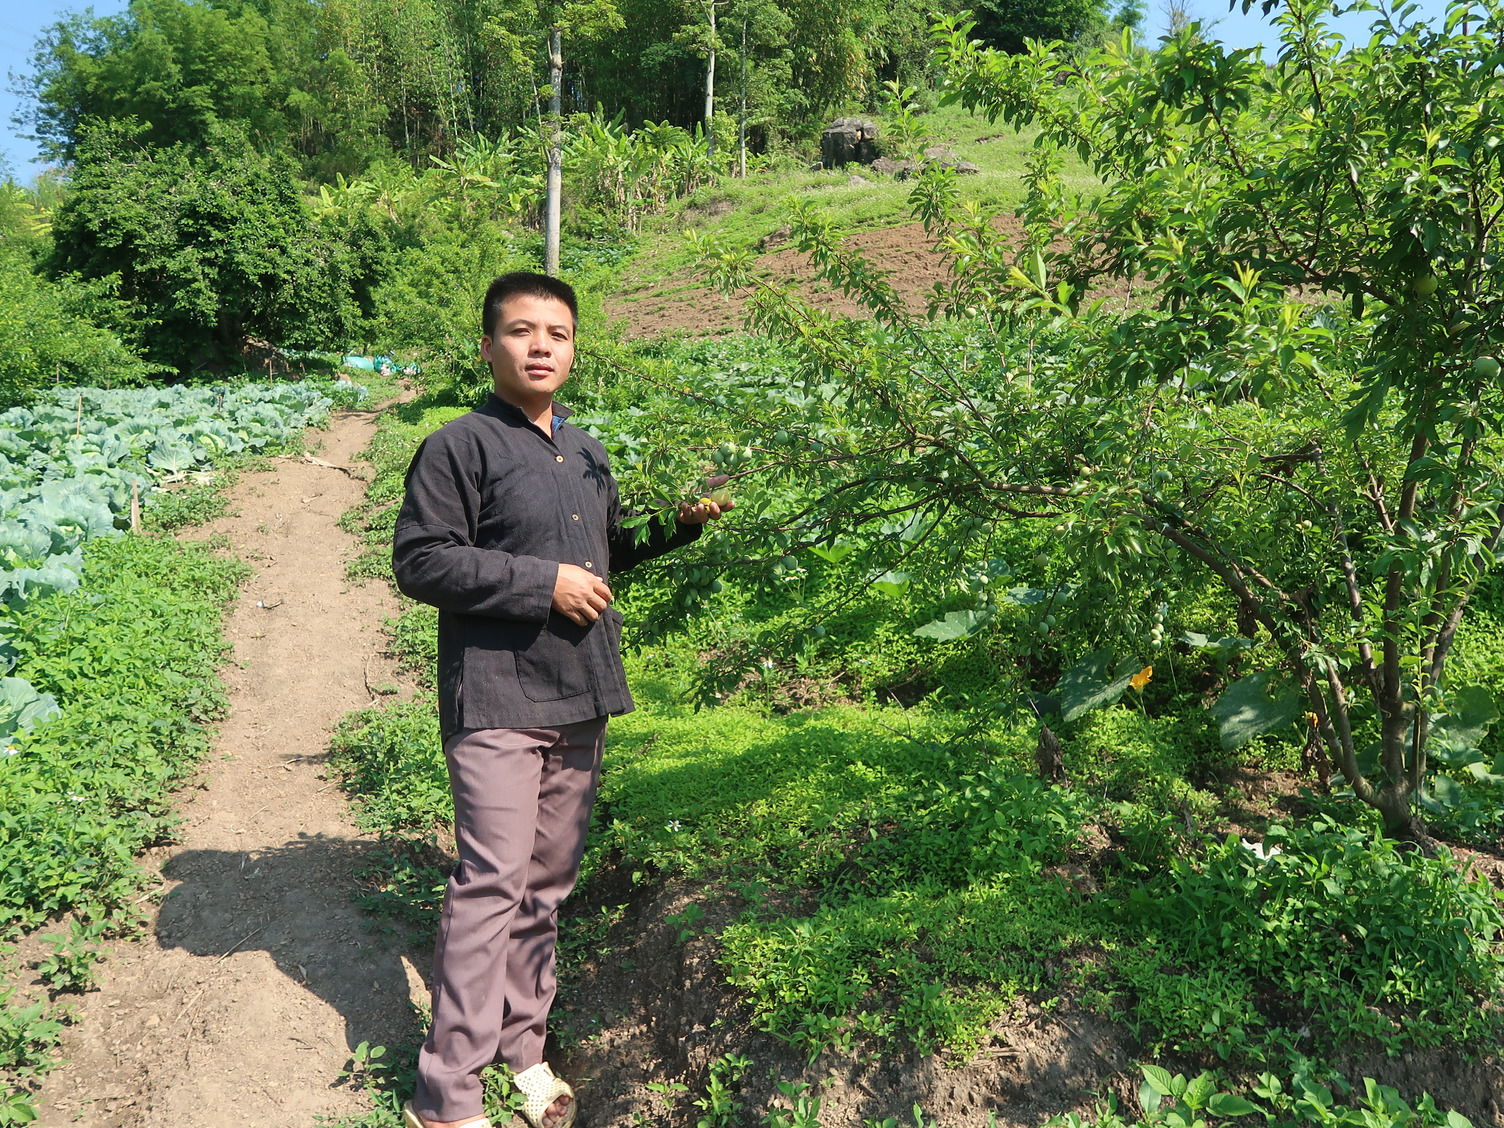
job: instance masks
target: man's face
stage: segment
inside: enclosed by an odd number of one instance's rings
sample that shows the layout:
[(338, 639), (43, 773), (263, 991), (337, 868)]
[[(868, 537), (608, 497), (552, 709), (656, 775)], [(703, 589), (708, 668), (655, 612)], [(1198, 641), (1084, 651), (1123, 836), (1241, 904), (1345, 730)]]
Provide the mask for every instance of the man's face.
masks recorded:
[(481, 337), (481, 355), (491, 366), (495, 391), (502, 398), (519, 406), (545, 405), (569, 377), (575, 353), (573, 318), (566, 303), (552, 296), (514, 295), (503, 302), (493, 336)]

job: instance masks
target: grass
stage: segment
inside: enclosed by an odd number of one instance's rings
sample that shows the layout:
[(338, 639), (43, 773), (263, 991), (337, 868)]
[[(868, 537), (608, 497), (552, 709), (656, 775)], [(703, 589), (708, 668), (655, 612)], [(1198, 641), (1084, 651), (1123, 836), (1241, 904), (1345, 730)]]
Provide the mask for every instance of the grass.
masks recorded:
[[(895, 226), (913, 221), (909, 197), (913, 185), (854, 165), (842, 170), (813, 171), (786, 168), (723, 181), (676, 202), (668, 211), (645, 222), (637, 238), (633, 255), (624, 262), (616, 302), (631, 303), (652, 290), (655, 295), (691, 290), (700, 264), (686, 237), (687, 232), (712, 233), (731, 245), (756, 243), (788, 222), (788, 201), (793, 198), (813, 200), (850, 232)], [(944, 107), (919, 119), (930, 140), (925, 143), (943, 145), (982, 170), (961, 180), (962, 198), (1009, 211), (1022, 202), (1025, 193), (1024, 174), (1035, 135), (992, 124), (957, 107)], [(1066, 157), (1064, 177), (1068, 187), (1090, 194), (1100, 190), (1100, 183), (1073, 154)], [(860, 176), (867, 184), (851, 184), (852, 176)]]

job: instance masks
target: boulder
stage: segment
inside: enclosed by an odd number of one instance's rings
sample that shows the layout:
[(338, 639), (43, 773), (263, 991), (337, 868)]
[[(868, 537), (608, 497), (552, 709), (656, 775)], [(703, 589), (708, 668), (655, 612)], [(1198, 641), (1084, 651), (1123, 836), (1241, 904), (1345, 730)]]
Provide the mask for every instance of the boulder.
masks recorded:
[(923, 169), (938, 168), (952, 170), (962, 175), (972, 175), (981, 172), (980, 168), (971, 162), (960, 159), (954, 151), (944, 146), (937, 145), (924, 149)]
[(790, 225), (783, 225), (763, 237), (758, 243), (759, 249), (764, 252), (786, 245), (789, 241), (792, 234), (792, 229)]
[(907, 179), (914, 175), (920, 170), (920, 166), (915, 162), (907, 160), (896, 160), (886, 157), (880, 157), (873, 162), (871, 166), (873, 171), (880, 174), (892, 176), (896, 179), (902, 180)]
[(856, 118), (840, 118), (831, 123), (822, 133), (821, 142), (822, 166), (827, 169), (841, 168), (850, 163), (871, 164), (877, 157), (878, 125), (872, 121)]

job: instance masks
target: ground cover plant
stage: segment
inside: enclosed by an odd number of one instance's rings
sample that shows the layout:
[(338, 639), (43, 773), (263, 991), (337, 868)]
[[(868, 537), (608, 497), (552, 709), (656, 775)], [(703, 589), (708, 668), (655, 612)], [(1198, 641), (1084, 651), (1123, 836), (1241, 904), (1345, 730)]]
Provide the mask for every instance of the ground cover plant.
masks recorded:
[[(4, 459), (0, 513), (4, 595), (0, 610), (5, 676), (0, 687), (0, 935), (9, 941), (50, 921), (60, 928), (36, 969), (51, 996), (89, 989), (103, 943), (134, 930), (142, 881), (134, 859), (143, 847), (169, 840), (174, 822), (169, 793), (193, 772), (225, 703), (215, 670), (224, 649), (219, 622), (246, 569), (207, 546), (131, 531), (133, 503), (150, 515), (176, 484), (249, 456), (286, 448), (340, 400), (353, 405), (365, 389), (310, 382), (296, 386), (141, 389), (66, 388), (0, 414), (0, 445)], [(0, 1124), (32, 1120), (31, 1085), (49, 1066), (68, 1008), (6, 988), (1, 1009)]]

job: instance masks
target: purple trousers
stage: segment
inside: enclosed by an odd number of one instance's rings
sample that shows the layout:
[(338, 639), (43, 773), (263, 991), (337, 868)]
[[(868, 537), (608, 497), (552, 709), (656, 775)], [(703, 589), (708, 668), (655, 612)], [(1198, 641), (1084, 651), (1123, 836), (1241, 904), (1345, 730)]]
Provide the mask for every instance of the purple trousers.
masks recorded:
[(542, 1061), (547, 1018), (556, 990), (555, 959), (558, 908), (576, 882), (599, 776), (607, 719), (603, 717), (549, 729), (465, 729), (446, 740), (445, 749), (455, 809), (455, 831), (459, 860), (448, 883), (434, 955), (432, 1026), (419, 1056), (415, 1110), (427, 1120), (450, 1121), (482, 1115), (481, 1069), (501, 1061), (518, 1072)]

